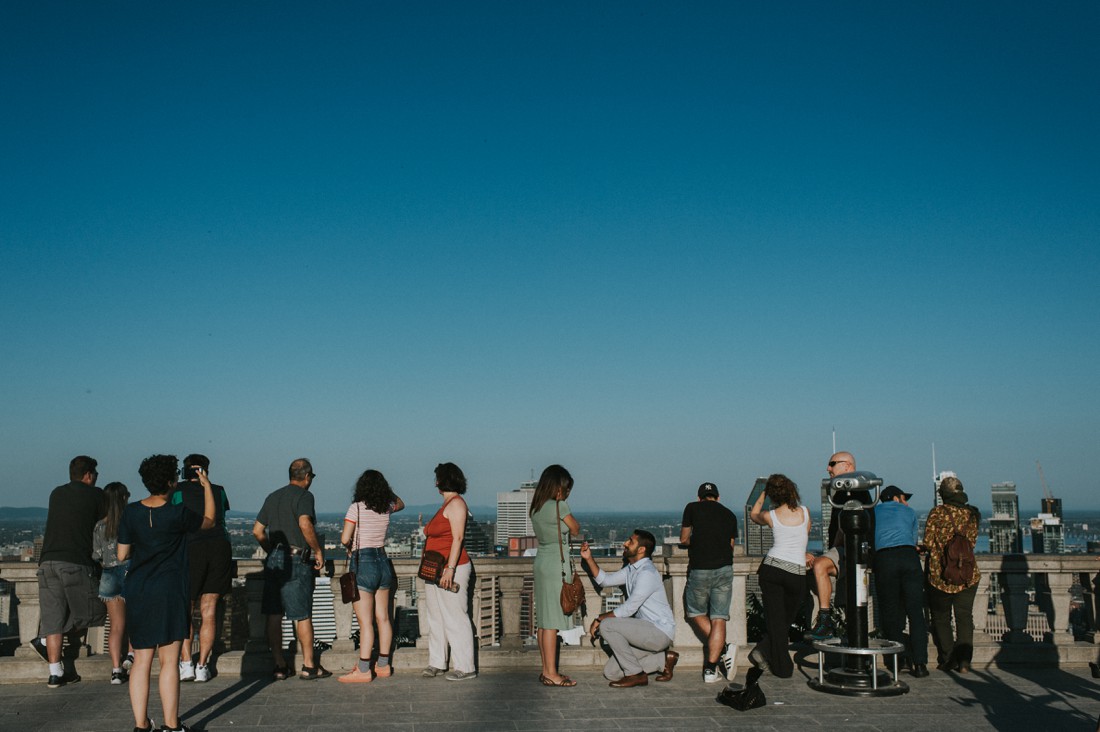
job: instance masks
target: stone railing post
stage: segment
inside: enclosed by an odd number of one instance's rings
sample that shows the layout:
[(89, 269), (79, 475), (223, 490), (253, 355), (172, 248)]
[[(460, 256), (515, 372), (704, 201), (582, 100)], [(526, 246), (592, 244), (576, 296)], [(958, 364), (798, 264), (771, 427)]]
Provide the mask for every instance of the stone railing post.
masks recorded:
[(332, 651), (340, 653), (351, 653), (355, 648), (355, 643), (351, 640), (352, 630), (352, 621), (354, 610), (352, 603), (344, 603), (341, 598), (340, 576), (343, 572), (337, 569), (330, 578), (330, 587), (333, 597), (333, 606), (336, 632), (336, 636), (332, 644)]
[(520, 650), (523, 645), (523, 638), (521, 634), (520, 620), (524, 579), (523, 575), (503, 574), (498, 576), (500, 624), (501, 628), (500, 645), (503, 649), (512, 650)]
[(1047, 573), (1047, 590), (1050, 594), (1050, 611), (1049, 619), (1053, 644), (1066, 645), (1073, 642), (1073, 637), (1069, 627), (1069, 613), (1071, 601), (1070, 588), (1073, 582), (1073, 574), (1065, 571)]

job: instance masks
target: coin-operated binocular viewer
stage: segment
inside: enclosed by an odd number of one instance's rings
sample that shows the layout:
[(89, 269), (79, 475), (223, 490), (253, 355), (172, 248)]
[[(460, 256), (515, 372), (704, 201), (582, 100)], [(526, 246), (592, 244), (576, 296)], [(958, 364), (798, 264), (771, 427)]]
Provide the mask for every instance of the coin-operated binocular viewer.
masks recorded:
[[(840, 511), (839, 523), (844, 541), (839, 573), (844, 585), (844, 616), (846, 627), (845, 637), (813, 642), (813, 646), (818, 652), (818, 677), (809, 682), (810, 687), (823, 692), (852, 696), (888, 696), (906, 693), (909, 689), (905, 683), (898, 681), (898, 656), (905, 650), (902, 644), (893, 641), (868, 639), (868, 605), (873, 536), (868, 514), (878, 502), (882, 480), (871, 472), (859, 471), (840, 475), (821, 481), (833, 509)], [(826, 654), (840, 654), (843, 664), (826, 669)], [(892, 674), (884, 667), (880, 668), (879, 661), (886, 663), (888, 657), (892, 664)]]

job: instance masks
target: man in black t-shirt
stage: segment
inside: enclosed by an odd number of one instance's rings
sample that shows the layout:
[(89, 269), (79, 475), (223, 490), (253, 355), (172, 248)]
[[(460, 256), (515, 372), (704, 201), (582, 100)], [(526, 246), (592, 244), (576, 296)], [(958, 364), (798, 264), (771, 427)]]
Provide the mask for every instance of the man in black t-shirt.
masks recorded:
[(687, 546), (689, 554), (689, 570), (684, 601), (688, 619), (705, 639), (704, 681), (710, 684), (719, 680), (718, 666), (728, 675), (733, 666), (733, 650), (726, 645), (726, 629), (732, 596), (732, 576), (733, 549), (738, 533), (737, 518), (730, 510), (719, 503), (719, 492), (714, 483), (700, 484), (697, 501), (687, 504), (683, 514), (680, 543)]
[(87, 456), (78, 456), (69, 463), (70, 482), (54, 489), (50, 494), (47, 520), (37, 576), (40, 602), (40, 633), (45, 639), (44, 649), (37, 638), (31, 641), (36, 650), (44, 654), (49, 665), (48, 688), (55, 688), (81, 680), (75, 671), (66, 674), (62, 662), (62, 638), (64, 634), (103, 624), (106, 614), (106, 607), (99, 598), (99, 569), (92, 557), (93, 535), (96, 523), (106, 515), (106, 502), (102, 491), (95, 487), (98, 475), (97, 461)]
[[(224, 488), (216, 483), (213, 487), (216, 506), (215, 526), (207, 529), (199, 529), (188, 536), (189, 574), (192, 618), (196, 602), (200, 608), (201, 620), (197, 666), (192, 661), (192, 647), (193, 628), (183, 643), (179, 672), (181, 681), (205, 682), (211, 678), (210, 660), (217, 637), (217, 604), (221, 597), (230, 592), (233, 573), (232, 549), (225, 526), (225, 513), (230, 507)], [(209, 458), (201, 454), (190, 454), (182, 463), (183, 480), (170, 495), (171, 504), (183, 504), (196, 513), (203, 514), (205, 497), (196, 469), (200, 468), (209, 475)]]

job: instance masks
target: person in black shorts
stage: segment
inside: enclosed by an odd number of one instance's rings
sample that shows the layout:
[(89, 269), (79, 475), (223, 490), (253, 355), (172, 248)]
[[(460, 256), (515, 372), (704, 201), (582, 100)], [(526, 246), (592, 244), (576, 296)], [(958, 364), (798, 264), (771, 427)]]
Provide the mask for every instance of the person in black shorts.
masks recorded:
[[(201, 614), (198, 660), (195, 665), (191, 648), (194, 628), (183, 642), (180, 665), (180, 681), (206, 682), (211, 678), (210, 660), (217, 637), (217, 608), (220, 598), (231, 591), (233, 572), (232, 550), (225, 525), (225, 512), (231, 508), (223, 486), (212, 484), (216, 505), (215, 526), (197, 530), (188, 535), (191, 612), (193, 618), (196, 602)], [(200, 468), (208, 474), (210, 460), (204, 454), (190, 454), (182, 462), (183, 482), (178, 483), (169, 500), (174, 505), (182, 504), (199, 514), (203, 510), (204, 492), (197, 473)]]

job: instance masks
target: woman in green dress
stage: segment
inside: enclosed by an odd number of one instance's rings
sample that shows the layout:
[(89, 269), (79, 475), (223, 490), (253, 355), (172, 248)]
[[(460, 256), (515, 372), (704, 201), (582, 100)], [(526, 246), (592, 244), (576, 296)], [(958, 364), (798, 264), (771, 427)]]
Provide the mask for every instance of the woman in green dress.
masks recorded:
[(580, 526), (572, 514), (566, 501), (573, 486), (573, 480), (569, 472), (561, 465), (551, 465), (543, 471), (533, 497), (530, 512), (533, 528), (538, 541), (538, 549), (534, 564), (535, 598), (538, 642), (542, 664), (541, 683), (548, 686), (571, 687), (577, 683), (558, 672), (558, 631), (573, 628), (573, 620), (563, 612), (560, 603), (563, 574), (569, 582), (573, 575), (568, 537), (580, 537)]

